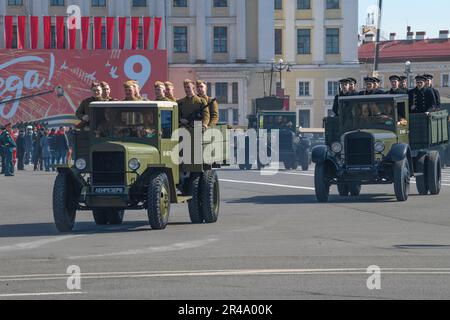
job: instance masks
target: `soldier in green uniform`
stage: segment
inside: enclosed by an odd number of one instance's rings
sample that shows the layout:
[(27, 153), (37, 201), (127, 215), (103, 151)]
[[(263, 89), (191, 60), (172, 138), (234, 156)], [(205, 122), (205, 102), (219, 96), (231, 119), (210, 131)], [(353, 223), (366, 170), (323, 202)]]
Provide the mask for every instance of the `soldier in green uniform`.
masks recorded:
[(91, 85), (91, 90), (93, 94), (94, 95), (82, 101), (79, 107), (76, 112), (76, 114), (77, 118), (81, 120), (81, 127), (86, 127), (89, 123), (89, 107), (90, 103), (97, 101), (103, 101), (102, 93), (103, 93), (102, 89), (101, 84), (97, 82), (93, 82)]
[(11, 137), (10, 133), (10, 129), (11, 125), (10, 123), (5, 126), (5, 127), (1, 133), (0, 138), (0, 145), (2, 146), (3, 150), (3, 156), (5, 157), (4, 166), (5, 164), (4, 172), (5, 176), (14, 176), (14, 175), (13, 153), (16, 146), (15, 140)]
[(104, 101), (116, 101), (118, 100), (111, 97), (111, 92), (110, 85), (105, 81), (101, 81), (100, 84), (102, 88), (102, 97)]
[(155, 100), (158, 101), (172, 101), (165, 96), (165, 92), (166, 88), (164, 83), (160, 81), (156, 81), (154, 84)]
[(210, 121), (210, 117), (209, 108), (207, 107), (208, 103), (202, 98), (196, 95), (194, 90), (195, 86), (194, 81), (188, 79), (184, 81), (184, 89), (187, 97), (181, 99), (177, 101), (179, 108), (180, 117), (179, 117), (181, 125), (189, 125), (192, 121), (197, 120), (202, 121), (202, 125), (204, 129), (208, 128)]
[(196, 83), (197, 92), (198, 96), (206, 100), (206, 101), (209, 105), (210, 119), (209, 126), (215, 126), (218, 124), (219, 120), (219, 106), (216, 100), (213, 101), (213, 99), (207, 95), (207, 85), (205, 81), (201, 80), (197, 80)]
[(178, 102), (176, 101), (179, 99), (175, 98), (174, 91), (174, 86), (172, 82), (168, 81), (167, 80), (164, 84), (166, 89), (165, 94), (168, 99), (173, 102)]

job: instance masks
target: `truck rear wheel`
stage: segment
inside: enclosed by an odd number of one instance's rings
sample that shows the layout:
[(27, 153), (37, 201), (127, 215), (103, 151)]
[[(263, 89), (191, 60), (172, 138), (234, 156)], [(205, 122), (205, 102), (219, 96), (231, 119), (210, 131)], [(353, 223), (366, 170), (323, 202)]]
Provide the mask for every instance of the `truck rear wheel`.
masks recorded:
[(441, 188), (441, 162), (439, 154), (437, 151), (433, 151), (429, 154), (426, 167), (428, 187), (431, 195), (439, 195)]
[(189, 195), (192, 196), (192, 199), (188, 201), (188, 207), (189, 211), (190, 219), (192, 223), (197, 224), (203, 223), (204, 219), (202, 210), (200, 192), (200, 188), (201, 174), (193, 173), (189, 179), (188, 192)]
[(427, 171), (427, 155), (424, 155), (417, 159), (417, 172), (421, 174), (422, 175), (417, 176), (416, 179), (416, 186), (419, 194), (422, 195), (427, 195), (429, 190), (428, 186)]
[(361, 185), (359, 184), (353, 184), (349, 185), (349, 190), (350, 196), (359, 196), (361, 192)]
[(220, 197), (219, 180), (217, 175), (215, 171), (211, 170), (208, 170), (203, 173), (201, 180), (201, 188), (202, 210), (205, 223), (215, 223), (218, 218), (220, 203)]
[(72, 231), (75, 223), (76, 213), (75, 194), (74, 190), (73, 185), (70, 180), (72, 178), (66, 173), (62, 172), (57, 175), (54, 185), (53, 192), (53, 214), (56, 227), (58, 231), (63, 232), (68, 232)]
[(341, 183), (337, 185), (338, 192), (340, 196), (347, 197), (348, 197), (350, 192), (349, 187), (347, 184), (343, 184)]
[(322, 163), (318, 164), (316, 164), (315, 171), (314, 179), (315, 185), (315, 192), (318, 202), (323, 203), (328, 202), (329, 195), (330, 185), (328, 178), (326, 177), (325, 170), (325, 165)]
[(410, 186), (410, 172), (409, 163), (406, 158), (402, 160), (395, 162), (393, 170), (394, 172), (394, 190), (398, 201), (405, 201), (408, 199)]
[(159, 173), (151, 178), (150, 184), (148, 190), (148, 196), (147, 200), (148, 204), (147, 211), (148, 215), (149, 223), (152, 229), (160, 230), (166, 228), (169, 219), (170, 209), (170, 191), (169, 182), (166, 173)]

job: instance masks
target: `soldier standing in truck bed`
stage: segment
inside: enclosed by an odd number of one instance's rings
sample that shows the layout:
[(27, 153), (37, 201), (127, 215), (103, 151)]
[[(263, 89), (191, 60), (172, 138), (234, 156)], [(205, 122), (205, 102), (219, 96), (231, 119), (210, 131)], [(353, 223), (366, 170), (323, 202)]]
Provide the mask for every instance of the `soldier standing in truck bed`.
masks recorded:
[(168, 99), (173, 102), (178, 102), (176, 101), (179, 99), (175, 98), (174, 91), (174, 86), (172, 82), (168, 81), (167, 80), (164, 84), (166, 89), (165, 94)]
[(207, 95), (207, 85), (205, 81), (201, 80), (197, 80), (196, 83), (197, 92), (198, 96), (206, 100), (206, 101), (209, 105), (210, 119), (209, 126), (215, 126), (218, 124), (219, 120), (219, 106), (216, 100), (213, 101), (213, 99)]
[(124, 101), (145, 101), (147, 100), (140, 96), (140, 88), (138, 82), (135, 80), (128, 80), (124, 82), (125, 97)]
[(81, 102), (79, 107), (76, 112), (76, 117), (82, 121), (80, 125), (83, 127), (87, 126), (89, 123), (89, 107), (90, 103), (97, 101), (103, 101), (102, 94), (102, 89), (101, 84), (97, 82), (93, 82), (91, 85), (91, 90), (93, 94), (94, 95), (86, 99)]
[(171, 101), (165, 96), (165, 92), (166, 88), (164, 83), (160, 81), (156, 81), (154, 84), (155, 100), (156, 101)]
[(423, 113), (428, 112), (433, 109), (436, 105), (436, 101), (433, 92), (430, 88), (425, 88), (425, 83), (427, 79), (423, 76), (420, 75), (415, 77), (416, 83), (416, 88), (409, 90), (409, 99), (410, 113)]
[(387, 92), (390, 94), (405, 94), (409, 93), (404, 89), (400, 87), (401, 79), (399, 76), (395, 75), (391, 75), (389, 78), (391, 85), (391, 89)]
[(351, 77), (347, 78), (349, 82), (349, 95), (358, 95), (357, 86), (357, 80), (354, 78)]
[(336, 116), (338, 116), (339, 104), (339, 97), (348, 96), (352, 95), (349, 90), (350, 82), (350, 80), (348, 79), (342, 79), (338, 81), (339, 83), (339, 93), (335, 96), (333, 105), (332, 110)]
[(435, 97), (436, 103), (435, 107), (438, 108), (442, 107), (441, 106), (441, 103), (440, 94), (438, 90), (433, 87), (433, 79), (434, 79), (433, 75), (429, 74), (425, 74), (423, 75), (427, 80), (425, 83), (425, 87), (431, 89)]
[(197, 120), (202, 121), (202, 125), (204, 129), (208, 128), (210, 121), (210, 117), (209, 108), (207, 107), (208, 103), (202, 98), (196, 95), (194, 90), (195, 84), (193, 80), (187, 79), (184, 82), (184, 88), (186, 95), (186, 97), (179, 100), (177, 102), (179, 106), (179, 117), (181, 125), (189, 125), (193, 121)]

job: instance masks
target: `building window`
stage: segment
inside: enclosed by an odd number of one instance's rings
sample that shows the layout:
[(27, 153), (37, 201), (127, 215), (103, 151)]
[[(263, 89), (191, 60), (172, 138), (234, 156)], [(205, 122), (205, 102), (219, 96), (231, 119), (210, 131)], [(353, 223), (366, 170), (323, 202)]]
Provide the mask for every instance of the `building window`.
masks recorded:
[(326, 30), (326, 53), (329, 54), (339, 54), (340, 50), (339, 39), (339, 29), (337, 28), (329, 28), (327, 29)]
[(299, 88), (298, 95), (299, 97), (310, 96), (310, 82), (306, 82), (300, 81), (299, 84)]
[(227, 104), (228, 102), (228, 83), (216, 83), (215, 86), (215, 92), (218, 103), (222, 103)]
[(227, 7), (228, 5), (227, 0), (214, 0), (213, 2), (213, 6), (216, 7)]
[(331, 97), (332, 97), (336, 96), (339, 92), (339, 83), (336, 81), (328, 81), (327, 90), (327, 95)]
[(51, 0), (50, 2), (50, 6), (63, 6), (65, 5), (65, 1), (63, 0)]
[(219, 109), (219, 122), (224, 123), (228, 123), (228, 109)]
[(187, 0), (173, 0), (173, 7), (185, 7), (189, 6), (187, 4)]
[(310, 128), (311, 126), (311, 111), (309, 110), (299, 110), (299, 126), (303, 128)]
[(275, 10), (282, 10), (282, 0), (274, 0), (274, 6)]
[(134, 7), (146, 7), (147, 5), (147, 1), (145, 0), (133, 0), (132, 5)]
[(92, 7), (106, 7), (106, 0), (92, 0)]
[(340, 1), (338, 0), (327, 0), (326, 3), (326, 9), (339, 9), (340, 7)]
[(214, 27), (214, 52), (217, 53), (227, 53), (227, 27)]
[(282, 29), (275, 29), (275, 54), (277, 55), (281, 55), (282, 53)]
[(307, 10), (311, 9), (311, 7), (310, 0), (297, 0), (297, 9), (300, 10)]
[(23, 4), (23, 0), (8, 0), (8, 6), (22, 6)]
[(297, 32), (297, 53), (300, 54), (310, 54), (311, 52), (311, 33), (310, 29), (298, 29)]
[(54, 49), (56, 48), (56, 28), (55, 26), (51, 26), (51, 48)]
[(238, 111), (240, 110), (236, 109), (232, 109), (233, 115), (233, 125), (238, 125), (239, 121), (239, 113)]
[(207, 85), (207, 96), (210, 97), (211, 97), (212, 92), (212, 88), (211, 83), (208, 82)]
[(448, 74), (443, 74), (442, 77), (442, 87), (450, 87), (450, 75)]
[(173, 30), (174, 34), (174, 52), (177, 53), (187, 53), (188, 51), (188, 28), (184, 26), (175, 26)]
[(12, 49), (17, 49), (18, 47), (17, 29), (17, 26), (13, 26), (12, 44)]
[(106, 49), (107, 47), (107, 39), (106, 26), (102, 26), (101, 38), (102, 48), (102, 49)]
[(238, 104), (239, 102), (239, 87), (237, 82), (233, 82), (232, 85), (232, 103), (234, 104)]
[(138, 41), (137, 48), (139, 49), (143, 49), (144, 47), (143, 41), (144, 43), (143, 36), (143, 27), (141, 26), (139, 26), (138, 37)]

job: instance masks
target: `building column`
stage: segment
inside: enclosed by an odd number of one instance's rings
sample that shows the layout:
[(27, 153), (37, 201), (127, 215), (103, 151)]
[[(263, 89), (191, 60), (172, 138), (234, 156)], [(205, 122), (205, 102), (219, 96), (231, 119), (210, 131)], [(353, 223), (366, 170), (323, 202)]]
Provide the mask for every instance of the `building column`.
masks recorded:
[(285, 19), (285, 39), (284, 44), (285, 50), (285, 56), (286, 62), (294, 63), (296, 60), (296, 27), (295, 23), (296, 21), (296, 1), (285, 1), (283, 10)]
[(274, 57), (275, 52), (274, 39), (274, 17), (275, 13), (273, 1), (263, 0), (259, 0), (258, 4), (258, 59), (259, 63), (266, 63), (271, 61)]
[[(155, 11), (153, 11), (157, 17), (162, 17), (162, 23), (160, 36), (158, 48), (159, 49), (163, 50), (167, 48), (167, 28), (166, 30), (167, 24), (167, 20), (168, 18), (166, 14), (166, 1), (156, 1), (156, 6)], [(151, 16), (152, 14), (150, 11), (149, 15)]]
[(348, 0), (342, 2), (343, 25), (342, 34), (343, 39), (342, 44), (342, 63), (358, 63), (358, 0)]
[(198, 63), (205, 63), (207, 59), (206, 58), (206, 0), (195, 0), (196, 10), (196, 30), (195, 34), (196, 40), (196, 48), (197, 50), (196, 55), (196, 59)]
[(235, 1), (236, 15), (236, 25), (237, 31), (236, 33), (237, 37), (236, 41), (237, 47), (237, 54), (236, 63), (245, 63), (247, 60), (246, 45), (247, 47), (246, 30), (246, 1), (241, 1)]
[[(324, 26), (325, 18), (325, 0), (316, 0), (312, 3), (314, 3), (313, 13), (314, 23), (314, 28), (312, 36), (313, 46), (313, 64), (323, 64), (325, 60), (325, 24)], [(344, 0), (340, 3), (345, 2)]]

